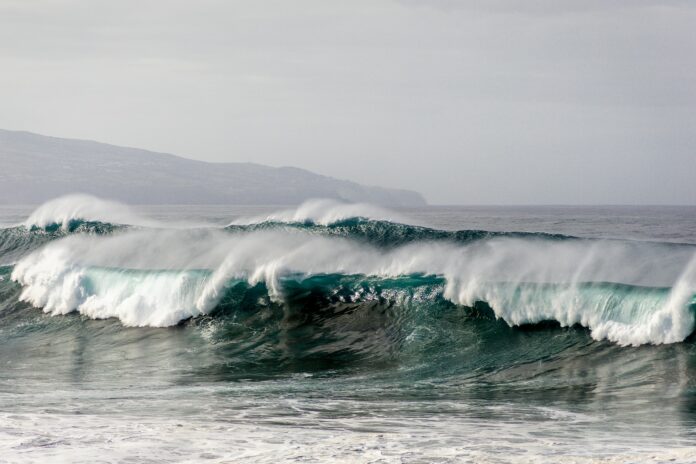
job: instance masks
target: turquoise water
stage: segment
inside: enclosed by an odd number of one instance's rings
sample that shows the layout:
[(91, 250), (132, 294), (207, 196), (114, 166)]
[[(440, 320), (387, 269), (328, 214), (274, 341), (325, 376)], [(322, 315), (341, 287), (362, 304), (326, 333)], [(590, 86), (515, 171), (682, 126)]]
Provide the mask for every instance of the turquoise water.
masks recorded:
[[(694, 342), (694, 269), (696, 211), (692, 208), (552, 208), (439, 208), (392, 212), (365, 210), (365, 215), (343, 214), (340, 206), (329, 204), (275, 215), (275, 208), (142, 208), (125, 224), (108, 221), (108, 213), (47, 224), (27, 221), (32, 208), (5, 210), (0, 246), (0, 462), (602, 462), (693, 462), (696, 458), (696, 349)], [(44, 217), (60, 216), (56, 206)]]

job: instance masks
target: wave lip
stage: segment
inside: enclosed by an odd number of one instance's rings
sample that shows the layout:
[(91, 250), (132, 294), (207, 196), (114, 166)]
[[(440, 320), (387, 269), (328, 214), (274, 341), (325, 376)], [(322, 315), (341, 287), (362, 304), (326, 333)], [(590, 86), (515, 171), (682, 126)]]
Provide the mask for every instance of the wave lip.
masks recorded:
[[(497, 317), (514, 326), (554, 321), (565, 327), (580, 325), (590, 329), (592, 338), (599, 340), (605, 339), (623, 346), (649, 344), (667, 344), (684, 341), (694, 330), (696, 303), (693, 290), (687, 291), (678, 284), (673, 288), (652, 288), (610, 283), (599, 283), (588, 282), (569, 284), (504, 284), (480, 285), (473, 291), (475, 296), (462, 294), (449, 296), (460, 301), (481, 301), (490, 306)], [(457, 292), (451, 285), (447, 292)]]
[(205, 273), (190, 271), (169, 271), (147, 272), (124, 269), (119, 270), (81, 267), (67, 264), (58, 252), (42, 261), (30, 266), (25, 262), (20, 262), (13, 271), (11, 278), (24, 286), (19, 300), (28, 302), (52, 315), (61, 315), (76, 311), (93, 319), (118, 318), (125, 326), (138, 326), (165, 327), (174, 325), (182, 320), (205, 313), (196, 303), (206, 281)]

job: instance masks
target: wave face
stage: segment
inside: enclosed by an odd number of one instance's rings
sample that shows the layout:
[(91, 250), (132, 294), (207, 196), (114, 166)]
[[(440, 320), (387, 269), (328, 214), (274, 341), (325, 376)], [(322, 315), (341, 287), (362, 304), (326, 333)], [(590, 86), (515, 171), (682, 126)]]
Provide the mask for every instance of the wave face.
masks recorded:
[(117, 318), (126, 326), (172, 326), (192, 318), (226, 314), (255, 294), (260, 305), (284, 306), (311, 295), (305, 304), (317, 308), (335, 305), (368, 306), (378, 301), (404, 313), (393, 323), (402, 324), (414, 315), (414, 307), (436, 314), (451, 305), (516, 327), (552, 321), (564, 327), (578, 325), (588, 328), (593, 339), (605, 339), (623, 345), (660, 344), (684, 341), (694, 330), (694, 310), (696, 303), (696, 248), (691, 246), (614, 240), (589, 240), (550, 234), (495, 233), (469, 230), (445, 231), (393, 222), (380, 217), (381, 212), (359, 205), (339, 205), (323, 202), (301, 206), (298, 210), (235, 223), (225, 227), (164, 228), (147, 226), (146, 221), (127, 222), (133, 215), (101, 203), (94, 207), (101, 211), (93, 218), (90, 207), (67, 208), (77, 213), (65, 214), (65, 200), (42, 206), (25, 225), (3, 230), (3, 254), (16, 258), (10, 278), (22, 286), (20, 299), (53, 315), (77, 312), (94, 319)]

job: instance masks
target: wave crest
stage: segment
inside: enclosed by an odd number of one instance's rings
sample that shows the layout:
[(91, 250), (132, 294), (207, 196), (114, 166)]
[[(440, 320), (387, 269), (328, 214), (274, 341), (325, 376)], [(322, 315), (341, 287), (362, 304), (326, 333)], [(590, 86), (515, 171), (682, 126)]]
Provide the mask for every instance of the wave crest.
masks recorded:
[(47, 229), (53, 226), (58, 226), (65, 231), (69, 231), (76, 223), (87, 222), (99, 222), (104, 224), (141, 225), (149, 226), (154, 225), (154, 221), (146, 219), (137, 214), (129, 207), (123, 204), (98, 198), (87, 194), (71, 194), (54, 199), (38, 207), (23, 224), (28, 229), (36, 228)]
[(315, 199), (306, 201), (296, 208), (277, 212), (264, 216), (248, 218), (240, 218), (230, 223), (231, 226), (247, 225), (265, 223), (286, 223), (290, 224), (305, 223), (311, 223), (325, 226), (349, 219), (359, 218), (372, 220), (401, 221), (401, 217), (396, 213), (373, 205), (361, 203), (346, 203), (328, 199)]

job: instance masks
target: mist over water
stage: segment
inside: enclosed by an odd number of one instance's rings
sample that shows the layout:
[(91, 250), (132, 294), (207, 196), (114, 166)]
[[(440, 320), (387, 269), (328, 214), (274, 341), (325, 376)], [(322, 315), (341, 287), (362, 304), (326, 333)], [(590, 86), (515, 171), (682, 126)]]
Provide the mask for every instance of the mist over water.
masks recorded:
[(0, 234), (0, 362), (6, 368), (0, 380), (3, 426), (0, 430), (0, 447), (11, 451), (17, 462), (51, 459), (92, 462), (110, 452), (108, 460), (226, 461), (329, 460), (392, 462), (554, 462), (572, 456), (578, 463), (606, 459), (689, 462), (696, 456), (696, 350), (693, 341), (696, 307), (696, 220), (690, 208), (440, 208), (388, 211), (368, 206), (315, 201), (285, 212), (272, 208), (130, 208), (87, 197), (67, 197), (22, 214), (15, 209), (6, 214)]

